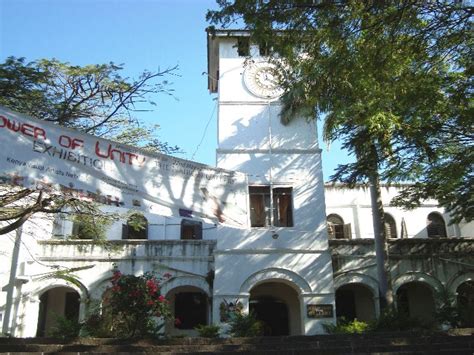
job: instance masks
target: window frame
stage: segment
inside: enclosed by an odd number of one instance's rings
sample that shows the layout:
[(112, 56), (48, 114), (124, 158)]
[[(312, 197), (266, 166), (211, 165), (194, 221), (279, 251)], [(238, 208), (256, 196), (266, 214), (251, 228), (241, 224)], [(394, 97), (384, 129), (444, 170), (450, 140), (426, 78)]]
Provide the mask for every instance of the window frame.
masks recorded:
[(437, 212), (433, 211), (435, 212), (430, 212), (427, 217), (427, 223), (426, 227), (427, 235), (428, 238), (447, 238), (447, 233), (446, 222), (444, 218), (441, 214), (442, 213)]
[[(248, 189), (249, 201), (248, 200), (249, 210), (249, 223), (251, 228), (270, 228), (274, 227), (281, 228), (289, 228), (294, 227), (293, 188), (288, 186), (274, 185), (250, 185)], [(285, 218), (282, 217), (283, 214), (287, 214)], [(281, 202), (286, 200), (285, 205)], [(281, 198), (286, 195), (288, 197)], [(257, 207), (259, 210), (257, 213)]]
[[(202, 222), (189, 219), (184, 219), (184, 217), (181, 221), (180, 226), (180, 240), (202, 240), (203, 238), (203, 229)], [(190, 237), (188, 234), (191, 233)]]
[[(352, 239), (352, 230), (351, 223), (345, 223), (343, 218), (339, 215), (335, 213), (332, 213), (326, 216), (326, 222), (328, 230), (328, 239), (336, 239), (343, 240)], [(334, 223), (331, 219), (338, 220), (338, 223)]]
[(392, 239), (397, 239), (398, 237), (397, 224), (395, 218), (389, 213), (384, 213), (384, 227), (386, 235), (387, 238)]
[[(144, 214), (140, 213), (133, 213), (127, 218), (126, 223), (122, 224), (122, 240), (149, 240), (149, 223), (147, 219)], [(144, 223), (144, 227), (140, 230), (134, 230), (130, 225), (130, 220), (137, 217), (142, 218)]]

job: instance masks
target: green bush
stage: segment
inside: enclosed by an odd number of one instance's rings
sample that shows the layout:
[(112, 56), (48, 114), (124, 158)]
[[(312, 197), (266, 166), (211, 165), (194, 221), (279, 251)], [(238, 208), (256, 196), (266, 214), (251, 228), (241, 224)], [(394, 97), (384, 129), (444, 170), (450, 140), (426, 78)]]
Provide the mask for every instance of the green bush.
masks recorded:
[(263, 335), (263, 324), (259, 321), (258, 321), (253, 313), (250, 313), (246, 315), (238, 314), (237, 312), (230, 322), (230, 330), (229, 332), (231, 336), (236, 337), (252, 337), (259, 336)]
[(371, 323), (370, 328), (374, 331), (433, 331), (437, 329), (437, 325), (435, 321), (422, 320), (418, 318), (409, 316), (403, 312), (399, 312), (396, 310), (387, 310), (381, 314), (381, 315), (378, 319)]
[(161, 283), (172, 275), (166, 274), (161, 277), (153, 273), (147, 272), (140, 276), (125, 275), (114, 269), (112, 280), (101, 306), (91, 312), (84, 322), (81, 331), (81, 336), (130, 338), (152, 336), (159, 334), (166, 320), (171, 319), (171, 313), (168, 300), (161, 293)]
[(467, 304), (460, 304), (460, 299), (454, 295), (450, 294), (446, 290), (438, 293), (436, 298), (438, 305), (435, 315), (436, 318), (441, 325), (448, 325), (452, 328), (462, 328), (467, 327), (469, 328), (474, 326), (474, 306)]
[(55, 320), (55, 325), (48, 331), (47, 335), (51, 337), (63, 339), (70, 339), (78, 337), (81, 328), (81, 324), (79, 324), (76, 320), (72, 320), (60, 315), (56, 315)]
[(370, 330), (370, 326), (367, 322), (358, 321), (356, 318), (352, 321), (348, 321), (342, 317), (337, 319), (337, 323), (335, 324), (331, 323), (327, 323), (323, 324), (323, 327), (327, 333), (334, 334), (347, 334), (362, 333), (366, 332)]
[(216, 325), (199, 325), (194, 329), (197, 330), (200, 337), (211, 338), (215, 338), (219, 337), (220, 326)]

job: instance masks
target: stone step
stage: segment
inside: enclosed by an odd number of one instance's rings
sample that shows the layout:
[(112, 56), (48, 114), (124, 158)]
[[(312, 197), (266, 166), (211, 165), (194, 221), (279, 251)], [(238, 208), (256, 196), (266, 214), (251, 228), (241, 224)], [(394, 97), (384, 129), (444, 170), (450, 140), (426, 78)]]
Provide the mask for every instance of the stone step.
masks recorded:
[(0, 353), (4, 354), (9, 352), (22, 353), (96, 353), (139, 353), (184, 354), (194, 353), (205, 354), (225, 354), (232, 353), (285, 355), (290, 354), (312, 354), (321, 355), (346, 354), (474, 354), (474, 336), (449, 336), (445, 334), (427, 335), (405, 334), (365, 334), (363, 335), (335, 335), (313, 336), (241, 338), (219, 339), (191, 338), (159, 340), (148, 339), (138, 340), (104, 339), (79, 339), (71, 341), (43, 338), (18, 339), (0, 338)]

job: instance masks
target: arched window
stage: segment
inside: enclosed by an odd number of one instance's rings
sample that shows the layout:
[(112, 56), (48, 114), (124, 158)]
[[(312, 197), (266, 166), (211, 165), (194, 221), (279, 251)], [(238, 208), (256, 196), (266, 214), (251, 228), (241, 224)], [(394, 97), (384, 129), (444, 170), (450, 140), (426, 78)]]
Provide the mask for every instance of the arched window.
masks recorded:
[(397, 234), (396, 225), (394, 218), (389, 214), (385, 213), (384, 216), (385, 224), (384, 222), (386, 236), (393, 239), (397, 238)]
[(328, 233), (330, 239), (351, 239), (351, 224), (344, 224), (343, 219), (339, 215), (335, 214), (331, 214), (327, 217)]
[(73, 238), (82, 239), (96, 239), (94, 240), (103, 239), (106, 237), (106, 230), (109, 222), (99, 216), (95, 216), (90, 214), (84, 213), (80, 213), (75, 215), (73, 219), (72, 236)]
[(139, 213), (132, 213), (127, 220), (127, 223), (122, 226), (122, 239), (148, 239), (148, 222), (146, 218), (143, 214)]
[(446, 226), (443, 218), (439, 213), (433, 212), (428, 215), (427, 222), (427, 231), (428, 237), (438, 238), (447, 236), (446, 230)]

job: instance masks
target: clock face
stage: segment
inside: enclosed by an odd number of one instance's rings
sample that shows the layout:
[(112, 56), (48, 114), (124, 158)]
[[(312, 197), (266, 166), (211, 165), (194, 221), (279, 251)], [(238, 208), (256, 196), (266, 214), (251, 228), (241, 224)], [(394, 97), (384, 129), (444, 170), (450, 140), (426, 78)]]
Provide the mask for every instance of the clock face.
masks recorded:
[(244, 83), (249, 91), (256, 96), (269, 99), (277, 98), (283, 94), (283, 90), (279, 83), (278, 73), (275, 65), (265, 62), (261, 62), (257, 63), (253, 63), (244, 69)]

